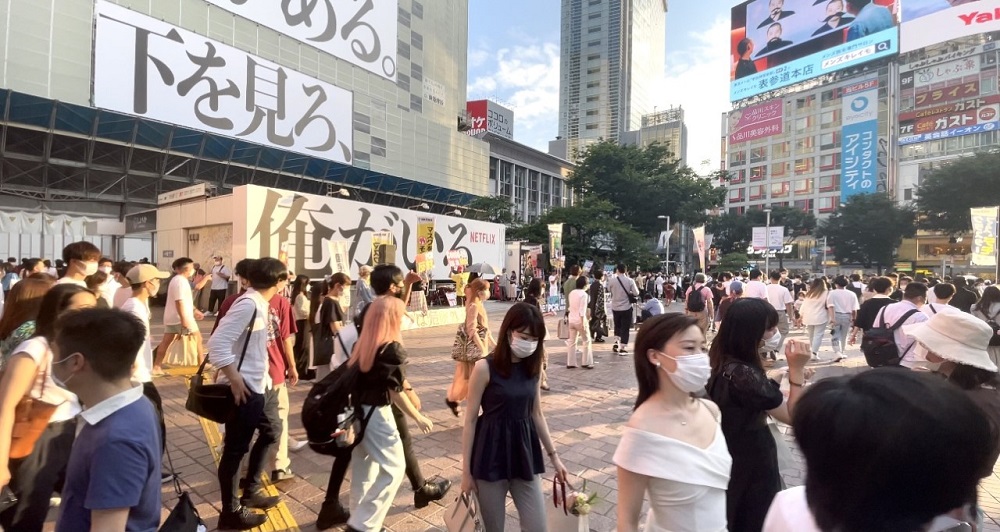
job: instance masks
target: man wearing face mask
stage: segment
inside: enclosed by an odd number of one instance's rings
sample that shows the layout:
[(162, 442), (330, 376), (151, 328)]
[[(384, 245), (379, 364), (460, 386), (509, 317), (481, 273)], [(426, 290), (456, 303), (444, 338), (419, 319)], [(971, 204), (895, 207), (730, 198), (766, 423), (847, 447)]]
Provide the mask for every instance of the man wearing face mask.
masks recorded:
[(113, 262), (110, 258), (104, 257), (99, 260), (98, 271), (105, 273), (107, 277), (106, 281), (100, 286), (100, 290), (99, 297), (105, 300), (109, 308), (114, 307), (114, 296), (118, 289), (123, 286), (119, 283), (113, 270)]
[(790, 327), (790, 318), (793, 314), (793, 299), (790, 291), (781, 284), (782, 277), (780, 272), (773, 270), (770, 274), (770, 283), (766, 285), (766, 299), (776, 311), (778, 315), (778, 333), (765, 341), (765, 345), (761, 350), (762, 354), (776, 362), (776, 354), (782, 349), (784, 338), (788, 335)]
[(226, 297), (226, 293), (228, 289), (228, 284), (232, 274), (229, 268), (225, 266), (221, 255), (214, 256), (214, 264), (211, 271), (211, 283), (210, 296), (206, 316), (214, 316), (217, 308), (223, 301)]
[(81, 241), (66, 245), (63, 250), (63, 261), (66, 265), (65, 275), (57, 281), (57, 284), (75, 284), (87, 289), (85, 278), (98, 272), (98, 262), (101, 258), (101, 251), (93, 243)]
[(928, 316), (919, 310), (926, 302), (927, 288), (923, 283), (911, 282), (904, 291), (902, 301), (888, 305), (882, 309), (876, 317), (875, 322), (876, 326), (883, 323), (888, 327), (893, 326), (902, 321), (901, 325), (894, 330), (894, 341), (901, 356), (900, 365), (911, 369), (919, 362), (914, 351), (915, 342), (907, 337), (903, 331), (905, 326), (924, 322), (928, 320)]
[(202, 345), (201, 333), (196, 320), (200, 319), (204, 316), (195, 309), (190, 281), (194, 274), (194, 261), (186, 256), (175, 260), (171, 266), (176, 274), (170, 281), (168, 286), (167, 297), (163, 318), (165, 333), (156, 351), (153, 370), (154, 377), (162, 373), (161, 365), (170, 346), (177, 337), (183, 335), (194, 335), (198, 346)]

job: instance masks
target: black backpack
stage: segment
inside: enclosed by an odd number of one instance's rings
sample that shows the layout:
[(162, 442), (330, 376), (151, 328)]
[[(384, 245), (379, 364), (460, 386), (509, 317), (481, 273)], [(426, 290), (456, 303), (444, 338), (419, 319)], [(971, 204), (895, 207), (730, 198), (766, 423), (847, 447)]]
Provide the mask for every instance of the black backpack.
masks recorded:
[[(920, 311), (916, 309), (912, 309), (906, 313), (894, 324), (890, 327), (886, 327), (884, 314), (886, 306), (881, 310), (881, 318), (876, 326), (864, 333), (861, 344), (861, 349), (870, 367), (897, 366), (905, 355), (906, 351), (900, 354), (894, 339), (894, 332), (906, 322), (911, 316)], [(914, 341), (907, 349), (913, 348)]]
[[(362, 441), (365, 429), (374, 409), (369, 410), (367, 416), (361, 417), (361, 406), (354, 391), (357, 386), (360, 373), (358, 366), (344, 363), (322, 379), (313, 385), (303, 404), (301, 416), (303, 426), (306, 431), (308, 442), (314, 452), (325, 455), (334, 455), (343, 450), (350, 450)], [(338, 433), (344, 433), (347, 437), (338, 437)]]
[(693, 287), (687, 297), (686, 310), (693, 312), (704, 312), (706, 305), (704, 294), (702, 292), (703, 285), (699, 287)]
[(1000, 346), (1000, 324), (996, 321), (1000, 311), (993, 315), (993, 317), (989, 318), (986, 323), (992, 327), (993, 331), (993, 335), (989, 342), (989, 346)]

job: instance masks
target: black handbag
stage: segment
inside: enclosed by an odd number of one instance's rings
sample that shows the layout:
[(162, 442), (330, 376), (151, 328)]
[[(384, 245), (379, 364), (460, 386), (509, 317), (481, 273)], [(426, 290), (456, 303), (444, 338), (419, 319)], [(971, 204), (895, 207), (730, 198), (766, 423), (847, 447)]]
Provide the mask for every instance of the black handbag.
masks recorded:
[[(188, 411), (217, 423), (223, 424), (232, 420), (236, 412), (235, 398), (229, 384), (204, 384), (204, 370), (209, 359), (207, 355), (195, 375), (191, 378), (189, 391), (185, 406)], [(245, 357), (253, 327), (256, 319), (257, 309), (255, 304), (253, 315), (247, 327), (247, 333), (238, 365), (237, 372), (241, 369)]]
[(164, 447), (166, 454), (175, 490), (178, 495), (178, 500), (175, 506), (161, 526), (158, 532), (199, 532), (207, 529), (188, 493), (182, 490), (179, 479), (174, 469), (168, 448)]

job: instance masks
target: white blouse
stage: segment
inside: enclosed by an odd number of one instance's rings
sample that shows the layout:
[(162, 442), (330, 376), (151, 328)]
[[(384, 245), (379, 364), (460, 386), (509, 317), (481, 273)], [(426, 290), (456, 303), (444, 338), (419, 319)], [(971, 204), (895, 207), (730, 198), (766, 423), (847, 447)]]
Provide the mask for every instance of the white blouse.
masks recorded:
[(709, 446), (703, 449), (675, 439), (626, 426), (613, 458), (615, 465), (650, 478), (646, 492), (650, 505), (645, 528), (646, 532), (721, 532), (727, 530), (726, 507), (726, 491), (729, 483), (732, 461), (721, 427), (717, 425), (715, 437)]

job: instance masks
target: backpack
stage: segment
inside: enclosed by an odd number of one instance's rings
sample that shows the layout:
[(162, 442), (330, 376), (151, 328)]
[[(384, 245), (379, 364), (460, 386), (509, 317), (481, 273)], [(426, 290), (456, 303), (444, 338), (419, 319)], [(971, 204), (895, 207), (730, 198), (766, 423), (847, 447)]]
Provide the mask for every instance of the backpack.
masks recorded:
[(693, 287), (687, 297), (686, 310), (693, 312), (703, 312), (706, 307), (705, 298), (702, 292), (704, 285), (700, 287)]
[(906, 313), (894, 324), (890, 327), (886, 327), (885, 320), (885, 308), (882, 308), (880, 323), (864, 333), (861, 344), (861, 349), (870, 367), (895, 366), (899, 365), (906, 353), (916, 342), (911, 343), (907, 350), (900, 354), (894, 339), (894, 332), (913, 315), (920, 311), (916, 309), (912, 309)]
[(1000, 324), (996, 321), (1000, 311), (995, 314), (985, 322), (992, 327), (993, 331), (993, 335), (989, 342), (989, 346), (1000, 346)]

